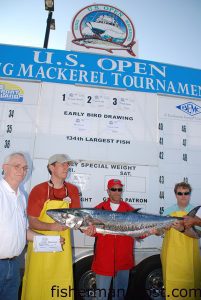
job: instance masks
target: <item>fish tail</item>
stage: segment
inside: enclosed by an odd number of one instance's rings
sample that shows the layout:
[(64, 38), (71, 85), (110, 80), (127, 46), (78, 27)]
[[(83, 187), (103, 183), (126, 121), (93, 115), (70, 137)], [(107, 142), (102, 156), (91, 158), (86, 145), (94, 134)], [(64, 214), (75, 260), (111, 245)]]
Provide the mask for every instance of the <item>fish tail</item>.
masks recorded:
[(194, 217), (199, 209), (201, 208), (201, 206), (197, 206), (191, 210), (187, 215), (188, 216)]
[(132, 49), (133, 45), (137, 42), (133, 41), (128, 45), (129, 49), (127, 49), (127, 52), (131, 55), (135, 57), (136, 55), (133, 51)]
[[(188, 216), (194, 217), (199, 209), (201, 208), (201, 206), (197, 206), (191, 210), (187, 215)], [(192, 228), (199, 238), (201, 237), (201, 230), (198, 229), (196, 225), (196, 227), (193, 226)]]
[(135, 240), (136, 241), (140, 243), (140, 245), (143, 241), (144, 242), (142, 238), (138, 237), (133, 237)]
[(127, 51), (130, 55), (135, 57), (136, 56), (134, 52), (133, 53), (132, 49), (128, 49)]

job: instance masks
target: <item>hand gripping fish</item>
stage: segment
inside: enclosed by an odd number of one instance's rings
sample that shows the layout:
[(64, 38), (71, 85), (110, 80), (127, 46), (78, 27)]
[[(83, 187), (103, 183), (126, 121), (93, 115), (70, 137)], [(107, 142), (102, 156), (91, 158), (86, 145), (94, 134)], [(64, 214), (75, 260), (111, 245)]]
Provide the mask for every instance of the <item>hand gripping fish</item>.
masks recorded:
[[(81, 208), (77, 209), (53, 209), (47, 210), (47, 215), (51, 217), (55, 221), (63, 225), (65, 225), (73, 229), (79, 229), (83, 230), (87, 228), (91, 224), (95, 226), (97, 233), (117, 235), (126, 235), (134, 237), (139, 237), (151, 231), (149, 230), (154, 228), (160, 230), (168, 228), (177, 220), (183, 220), (183, 218), (177, 217), (166, 216), (162, 216), (151, 214), (138, 212), (141, 209), (137, 209), (131, 212), (117, 212), (99, 209), (91, 208)], [(188, 216), (195, 216), (198, 210), (201, 206), (198, 206), (189, 212)], [(201, 237), (201, 230), (193, 228), (197, 235), (197, 237)]]

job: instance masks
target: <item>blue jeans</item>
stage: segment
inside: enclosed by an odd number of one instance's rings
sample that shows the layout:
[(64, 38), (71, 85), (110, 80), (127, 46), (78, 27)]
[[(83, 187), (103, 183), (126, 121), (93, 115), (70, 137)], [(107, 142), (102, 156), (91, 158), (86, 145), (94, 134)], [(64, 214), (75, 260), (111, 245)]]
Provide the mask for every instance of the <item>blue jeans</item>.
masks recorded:
[[(129, 275), (129, 270), (121, 270), (123, 271), (118, 271), (115, 277), (113, 277), (112, 295), (112, 299), (117, 300), (123, 300), (125, 297), (128, 285)], [(108, 298), (109, 291), (112, 278), (112, 276), (108, 276), (100, 275), (96, 274), (96, 299), (99, 300), (107, 300)]]
[(18, 258), (16, 257), (17, 258), (9, 259), (0, 259), (0, 300), (18, 300), (18, 292), (20, 284), (20, 266)]

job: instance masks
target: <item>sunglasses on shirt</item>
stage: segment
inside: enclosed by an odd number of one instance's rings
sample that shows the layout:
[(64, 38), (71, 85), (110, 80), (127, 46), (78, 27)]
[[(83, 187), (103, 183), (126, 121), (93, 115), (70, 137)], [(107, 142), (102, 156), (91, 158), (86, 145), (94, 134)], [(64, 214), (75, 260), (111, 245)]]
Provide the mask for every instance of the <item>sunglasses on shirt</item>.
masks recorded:
[(182, 192), (184, 193), (180, 192), (175, 193), (180, 196), (186, 195), (184, 196), (190, 195), (190, 192)]
[(111, 188), (110, 190), (114, 192), (116, 191), (121, 192), (124, 190), (121, 188)]

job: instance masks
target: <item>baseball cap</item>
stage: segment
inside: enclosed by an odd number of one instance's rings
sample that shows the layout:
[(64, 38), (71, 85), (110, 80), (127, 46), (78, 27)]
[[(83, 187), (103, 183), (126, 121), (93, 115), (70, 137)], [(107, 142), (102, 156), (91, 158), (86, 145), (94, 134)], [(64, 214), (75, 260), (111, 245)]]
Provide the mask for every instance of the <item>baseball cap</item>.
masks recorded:
[(72, 160), (68, 155), (64, 154), (56, 154), (54, 155), (53, 155), (49, 158), (48, 163), (48, 165), (50, 165), (56, 162), (64, 163), (65, 162), (72, 162)]
[(123, 186), (122, 182), (118, 179), (112, 179), (108, 181), (108, 189), (111, 189), (114, 185), (118, 185)]

